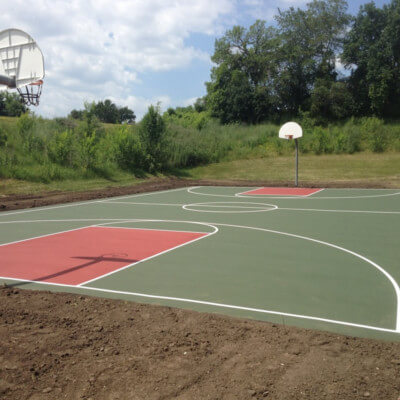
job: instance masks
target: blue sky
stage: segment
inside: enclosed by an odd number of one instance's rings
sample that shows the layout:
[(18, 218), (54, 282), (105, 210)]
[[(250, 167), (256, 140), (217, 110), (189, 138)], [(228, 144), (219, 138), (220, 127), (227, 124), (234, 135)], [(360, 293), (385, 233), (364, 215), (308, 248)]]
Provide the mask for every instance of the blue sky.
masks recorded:
[[(213, 52), (215, 38), (219, 37), (234, 25), (250, 26), (258, 18), (273, 24), (277, 8), (286, 9), (291, 6), (304, 7), (308, 0), (86, 0), (35, 0), (35, 4), (27, 0), (2, 0), (2, 14), (0, 18), (0, 29), (17, 28), (24, 30), (34, 37), (44, 53), (46, 73), (41, 105), (33, 111), (45, 117), (66, 116), (73, 108), (82, 109), (85, 101), (97, 101), (109, 98), (120, 106), (129, 106), (141, 118), (150, 104), (160, 103), (163, 110), (170, 107), (192, 104), (196, 98), (203, 96), (206, 92), (204, 83), (209, 80), (211, 65), (210, 57)], [(355, 14), (366, 1), (349, 0), (349, 12)], [(380, 7), (390, 0), (379, 0), (374, 3)]]

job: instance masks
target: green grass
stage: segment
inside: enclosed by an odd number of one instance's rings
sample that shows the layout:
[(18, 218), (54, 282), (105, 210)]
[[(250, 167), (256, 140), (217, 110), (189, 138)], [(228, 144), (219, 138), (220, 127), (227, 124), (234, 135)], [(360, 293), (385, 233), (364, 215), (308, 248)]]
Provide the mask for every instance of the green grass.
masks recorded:
[[(400, 188), (400, 153), (384, 153), (380, 154), (364, 153), (359, 153), (352, 155), (299, 155), (299, 184), (315, 184), (322, 183), (354, 185), (396, 188)], [(281, 156), (264, 158), (228, 161), (190, 169), (178, 170), (176, 174), (189, 179), (218, 180), (237, 180), (272, 181), (278, 184), (291, 183), (294, 179), (294, 156)], [(12, 194), (35, 194), (56, 191), (82, 191), (100, 189), (108, 187), (118, 187), (136, 185), (147, 181), (163, 179), (164, 175), (148, 175), (139, 179), (128, 173), (121, 173), (112, 180), (101, 178), (55, 181), (47, 184), (13, 179), (0, 180), (0, 196)]]
[[(300, 183), (304, 182), (313, 183), (323, 182), (340, 183), (376, 184), (377, 186), (400, 187), (400, 153), (385, 153), (377, 154), (364, 152), (351, 155), (299, 155), (299, 179)], [(292, 182), (294, 178), (294, 156), (281, 156), (264, 158), (229, 161), (194, 168), (186, 170), (189, 178), (196, 179), (233, 180), (258, 180), (280, 182)]]
[[(122, 126), (64, 119), (47, 120), (24, 115), (19, 118), (0, 117), (0, 177), (0, 195), (14, 194), (28, 194), (52, 191), (81, 191), (101, 188), (134, 185), (153, 178), (163, 179), (163, 174), (153, 175), (147, 172), (155, 169), (150, 167), (149, 156), (138, 134), (138, 126)], [(238, 125), (221, 125), (211, 119), (200, 129), (169, 124), (162, 159), (163, 167), (158, 169), (183, 178), (219, 180), (273, 181), (279, 184), (293, 182), (294, 168), (294, 142), (277, 139), (278, 125), (266, 123), (253, 126)], [(394, 187), (400, 187), (400, 122), (386, 123), (375, 118), (366, 118), (320, 127), (304, 126), (304, 136), (300, 142), (300, 183), (347, 184)]]

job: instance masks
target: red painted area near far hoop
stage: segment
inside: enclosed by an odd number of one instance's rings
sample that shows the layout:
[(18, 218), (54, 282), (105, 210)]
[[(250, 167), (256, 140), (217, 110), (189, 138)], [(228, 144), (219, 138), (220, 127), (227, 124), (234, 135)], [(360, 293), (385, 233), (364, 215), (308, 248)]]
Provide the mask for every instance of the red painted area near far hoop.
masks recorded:
[(0, 276), (18, 279), (74, 285), (80, 284), (104, 275), (187, 243), (207, 235), (206, 233), (121, 228), (101, 227), (88, 227), (75, 230), (53, 234), (0, 246)]
[(317, 188), (296, 188), (274, 187), (265, 187), (241, 193), (241, 195), (262, 195), (285, 196), (308, 196), (313, 194), (322, 190), (323, 189)]

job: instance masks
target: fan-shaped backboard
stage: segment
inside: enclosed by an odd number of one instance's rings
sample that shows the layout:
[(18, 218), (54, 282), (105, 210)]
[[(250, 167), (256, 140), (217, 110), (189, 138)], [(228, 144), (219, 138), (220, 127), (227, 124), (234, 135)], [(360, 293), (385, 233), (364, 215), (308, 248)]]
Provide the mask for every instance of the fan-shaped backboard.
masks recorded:
[(287, 122), (280, 128), (279, 133), (279, 138), (286, 139), (296, 139), (302, 137), (302, 129), (300, 125), (295, 122)]
[[(28, 34), (18, 29), (8, 29), (0, 32), (0, 75), (10, 78), (15, 77), (15, 87), (19, 88), (42, 79), (45, 75), (44, 68), (44, 62), (42, 52), (33, 38)], [(7, 85), (0, 85), (0, 90), (7, 88)]]

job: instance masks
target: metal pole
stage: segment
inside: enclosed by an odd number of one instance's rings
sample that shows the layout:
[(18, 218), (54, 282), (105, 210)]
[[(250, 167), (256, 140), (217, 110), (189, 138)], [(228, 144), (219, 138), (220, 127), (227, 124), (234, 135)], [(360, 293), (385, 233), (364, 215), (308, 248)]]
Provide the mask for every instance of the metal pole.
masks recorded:
[(295, 138), (295, 147), (296, 151), (295, 160), (295, 186), (298, 187), (298, 140), (299, 139)]
[(7, 77), (9, 76), (0, 75), (0, 84), (3, 85), (4, 85), (10, 88), (16, 88), (16, 78), (14, 77)]

